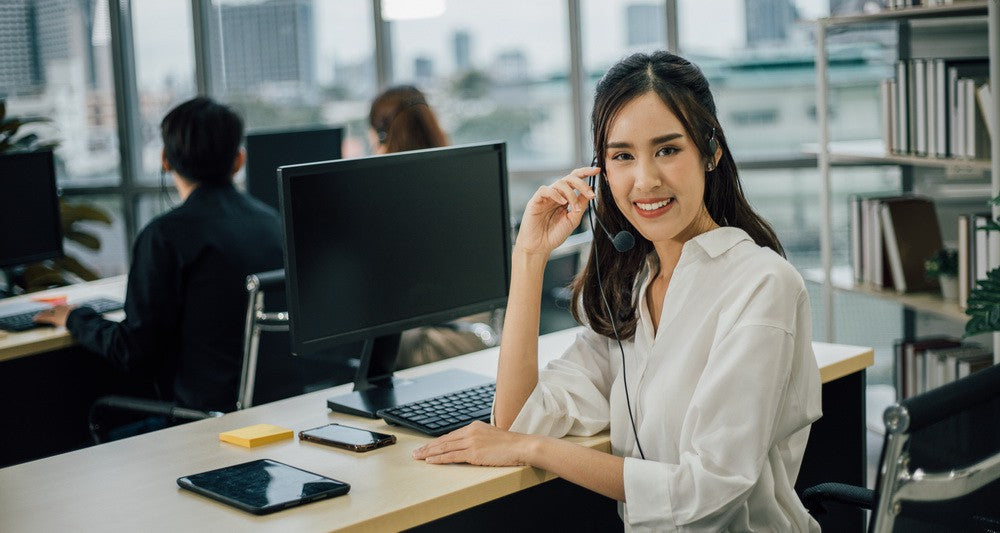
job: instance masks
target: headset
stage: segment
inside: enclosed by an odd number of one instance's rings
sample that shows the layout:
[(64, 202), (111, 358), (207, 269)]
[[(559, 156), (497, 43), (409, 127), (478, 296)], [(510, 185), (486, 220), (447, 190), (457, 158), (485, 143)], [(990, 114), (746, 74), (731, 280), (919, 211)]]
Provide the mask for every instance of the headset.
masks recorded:
[(375, 128), (377, 140), (381, 144), (385, 144), (388, 138), (388, 134), (397, 118), (404, 112), (413, 107), (420, 106), (429, 106), (424, 98), (414, 96), (403, 101), (398, 109), (388, 120), (384, 120), (380, 126)]
[[(627, 378), (627, 371), (624, 351), (612, 310), (606, 297), (603, 287), (598, 254), (595, 249), (594, 256), (594, 261), (598, 286), (602, 301), (607, 312), (622, 358), (622, 367), (623, 383), (629, 417), (638, 450), (641, 458), (645, 461), (645, 456), (638, 437), (637, 430), (631, 406)], [(596, 194), (589, 202), (588, 218), (593, 232), (599, 226), (618, 252), (623, 253), (633, 248), (635, 244), (635, 237), (629, 230), (622, 230), (613, 236), (596, 215), (598, 180), (603, 173), (603, 170), (595, 176), (591, 176), (589, 184)], [(714, 126), (707, 142), (709, 153), (709, 157), (705, 167), (706, 171), (710, 172), (715, 170), (716, 166), (714, 157), (719, 147)], [(595, 154), (591, 166), (596, 168), (598, 162)]]

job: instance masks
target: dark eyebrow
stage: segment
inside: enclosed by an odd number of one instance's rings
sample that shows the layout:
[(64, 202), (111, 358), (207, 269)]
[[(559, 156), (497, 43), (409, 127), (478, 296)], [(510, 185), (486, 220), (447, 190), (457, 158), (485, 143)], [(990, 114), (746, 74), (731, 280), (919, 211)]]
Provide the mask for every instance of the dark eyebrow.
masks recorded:
[[(679, 133), (669, 133), (671, 134), (662, 135), (654, 138), (650, 141), (649, 145), (657, 145), (683, 137), (683, 134)], [(633, 144), (626, 142), (609, 142), (606, 146), (607, 149), (633, 148)]]

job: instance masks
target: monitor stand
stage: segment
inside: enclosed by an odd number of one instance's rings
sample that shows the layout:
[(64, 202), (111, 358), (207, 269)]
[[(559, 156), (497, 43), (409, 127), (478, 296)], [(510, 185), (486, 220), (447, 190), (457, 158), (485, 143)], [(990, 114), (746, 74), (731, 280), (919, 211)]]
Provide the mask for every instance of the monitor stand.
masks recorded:
[(355, 379), (354, 392), (334, 397), (328, 398), (327, 404), (330, 409), (336, 412), (371, 418), (379, 418), (377, 414), (378, 410), (425, 399), (440, 395), (493, 382), (493, 378), (457, 369), (450, 369), (415, 378), (394, 378), (392, 372), (398, 352), (401, 335), (397, 333), (366, 341), (359, 368)]

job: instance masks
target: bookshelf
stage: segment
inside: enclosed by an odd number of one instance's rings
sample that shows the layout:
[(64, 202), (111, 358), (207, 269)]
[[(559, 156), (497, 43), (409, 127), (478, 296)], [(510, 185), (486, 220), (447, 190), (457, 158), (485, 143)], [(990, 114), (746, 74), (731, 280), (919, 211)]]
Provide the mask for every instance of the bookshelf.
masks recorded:
[[(829, 114), (817, 113), (820, 140), (816, 150), (820, 178), (821, 228), (820, 236), (821, 268), (803, 271), (805, 279), (822, 283), (826, 341), (831, 342), (835, 340), (833, 303), (835, 290), (856, 293), (899, 303), (904, 309), (904, 335), (914, 335), (914, 312), (922, 312), (964, 323), (968, 318), (958, 304), (944, 301), (939, 295), (930, 293), (899, 294), (894, 291), (855, 283), (850, 267), (834, 268), (832, 264), (832, 241), (831, 170), (833, 166), (899, 166), (903, 177), (903, 192), (911, 192), (914, 173), (923, 169), (946, 174), (978, 174), (988, 177), (990, 195), (982, 200), (1000, 195), (1000, 136), (995, 135), (988, 141), (992, 159), (942, 157), (889, 152), (884, 148), (889, 142), (875, 142), (879, 149), (850, 149), (831, 142)], [(876, 23), (895, 22), (898, 30), (898, 60), (907, 61), (918, 58), (981, 57), (988, 63), (988, 80), (993, 89), (991, 97), (993, 110), (1000, 109), (1000, 69), (997, 62), (1000, 46), (1000, 2), (990, 0), (956, 1), (948, 6), (919, 6), (873, 13), (817, 19), (816, 69), (817, 73), (817, 109), (830, 109), (827, 37), (856, 25), (857, 30)], [(986, 29), (965, 32), (961, 39), (942, 38), (937, 28), (952, 24), (980, 28), (983, 21)], [(990, 232), (990, 268), (1000, 265), (1000, 235)], [(994, 363), (1000, 363), (1000, 333), (993, 333)], [(992, 131), (999, 131), (997, 113), (993, 114)], [(993, 206), (993, 217), (1000, 215), (1000, 207)]]

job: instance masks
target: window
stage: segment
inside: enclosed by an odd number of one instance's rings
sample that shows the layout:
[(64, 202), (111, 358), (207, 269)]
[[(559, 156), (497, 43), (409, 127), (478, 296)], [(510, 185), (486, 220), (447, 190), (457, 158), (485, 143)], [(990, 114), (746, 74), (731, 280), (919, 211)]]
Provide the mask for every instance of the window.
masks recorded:
[[(424, 17), (389, 20), (392, 48), (392, 83), (411, 83), (425, 91), (453, 143), (462, 143), (501, 139), (507, 142), (509, 164), (512, 170), (569, 168), (576, 163), (572, 161), (574, 137), (569, 84), (569, 53), (566, 2), (558, 0), (513, 0), (505, 2), (468, 0), (460, 2), (447, 2), (443, 11), (423, 13)], [(392, 9), (382, 15), (394, 18)]]
[(191, 6), (188, 2), (165, 2), (154, 0), (132, 0), (132, 16), (136, 79), (138, 91), (140, 123), (139, 139), (134, 140), (134, 145), (140, 153), (141, 169), (137, 182), (144, 184), (160, 185), (160, 177), (162, 144), (159, 129), (161, 118), (174, 106), (195, 96), (196, 92)]
[(0, 3), (0, 97), (7, 97), (8, 115), (45, 117), (51, 119), (49, 123), (27, 126), (21, 131), (37, 133), (42, 140), (59, 140), (56, 152), (60, 186), (105, 186), (118, 184), (120, 180), (114, 93), (112, 78), (108, 4), (102, 0), (90, 0), (71, 2), (12, 0)]
[(347, 126), (343, 152), (345, 157), (362, 155), (365, 151), (368, 106), (377, 91), (374, 52), (374, 27), (371, 3), (346, 0), (215, 0), (211, 13), (209, 42), (212, 58), (212, 87), (219, 97), (243, 113), (248, 129), (325, 124), (341, 124)]

